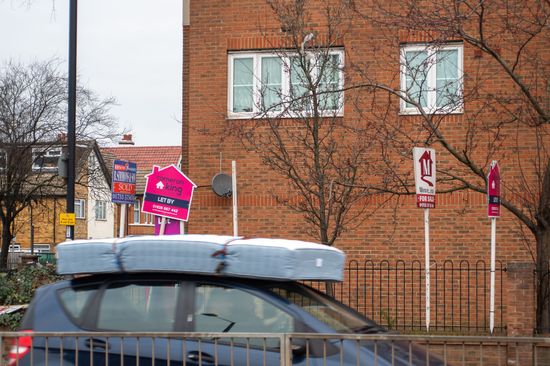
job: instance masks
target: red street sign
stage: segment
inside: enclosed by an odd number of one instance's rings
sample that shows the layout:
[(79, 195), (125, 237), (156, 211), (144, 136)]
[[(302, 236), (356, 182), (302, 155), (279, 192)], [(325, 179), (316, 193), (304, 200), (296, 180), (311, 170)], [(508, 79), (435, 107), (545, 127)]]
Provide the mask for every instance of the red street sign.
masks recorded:
[(500, 187), (500, 176), (499, 167), (497, 161), (492, 161), (488, 175), (487, 180), (488, 209), (488, 217), (500, 217), (500, 198), (501, 194)]
[(114, 182), (113, 185), (113, 191), (117, 193), (131, 195), (135, 195), (136, 189), (136, 188), (135, 184), (119, 182)]
[(146, 176), (147, 180), (142, 208), (142, 212), (173, 219), (187, 221), (188, 219), (193, 191), (197, 186), (174, 165), (171, 165), (161, 169), (155, 165), (152, 172)]

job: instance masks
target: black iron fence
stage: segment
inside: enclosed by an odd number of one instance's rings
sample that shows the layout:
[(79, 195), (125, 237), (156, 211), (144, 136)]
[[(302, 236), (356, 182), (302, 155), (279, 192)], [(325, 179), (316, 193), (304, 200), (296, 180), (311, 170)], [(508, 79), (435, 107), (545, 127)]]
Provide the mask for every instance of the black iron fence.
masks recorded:
[[(537, 307), (541, 307), (537, 311), (537, 324), (539, 324), (535, 330), (535, 334), (550, 334), (550, 327), (547, 327), (548, 322), (550, 322), (550, 262), (546, 261), (539, 267), (535, 268), (533, 272), (534, 283), (534, 287), (536, 290), (535, 298), (537, 303)], [(546, 306), (542, 305), (546, 303)]]
[[(361, 262), (353, 260), (348, 263), (345, 274), (345, 282), (334, 285), (334, 296), (347, 305), (366, 315), (377, 322), (390, 328), (412, 333), (426, 331), (425, 270), (422, 262), (417, 260), (408, 263), (401, 260), (391, 262), (386, 260), (378, 262), (368, 260)], [(484, 261), (480, 260), (473, 263), (466, 260), (456, 261), (447, 260), (440, 263), (432, 262), (430, 269), (431, 287), (430, 332), (462, 334), (488, 334), (490, 330), (490, 266)], [(505, 334), (506, 326), (504, 321), (503, 284), (503, 274), (507, 271), (500, 261), (496, 263), (494, 334)], [(324, 283), (309, 283), (314, 287), (324, 290)]]

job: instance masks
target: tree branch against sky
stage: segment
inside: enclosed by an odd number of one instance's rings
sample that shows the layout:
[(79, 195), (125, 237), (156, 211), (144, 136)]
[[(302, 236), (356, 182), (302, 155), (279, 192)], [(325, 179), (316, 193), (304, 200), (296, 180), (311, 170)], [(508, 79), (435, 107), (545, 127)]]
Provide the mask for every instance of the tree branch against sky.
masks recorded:
[[(0, 262), (0, 268), (5, 268), (7, 261), (7, 253), (13, 237), (16, 219), (20, 213), (32, 204), (38, 202), (41, 198), (50, 197), (57, 191), (65, 189), (65, 183), (57, 174), (56, 170), (37, 168), (38, 163), (48, 160), (48, 153), (66, 145), (67, 117), (67, 80), (64, 74), (58, 71), (56, 60), (26, 65), (14, 62), (5, 63), (0, 69), (0, 150), (2, 167), (0, 171), (0, 217), (2, 225), (2, 240)], [(120, 136), (116, 121), (109, 115), (109, 109), (115, 101), (111, 99), (102, 99), (86, 88), (79, 87), (77, 95), (77, 142), (89, 144), (95, 140), (104, 141)], [(90, 177), (96, 177), (98, 173), (85, 169), (86, 163), (81, 159), (77, 162), (79, 175), (78, 184), (86, 185)]]

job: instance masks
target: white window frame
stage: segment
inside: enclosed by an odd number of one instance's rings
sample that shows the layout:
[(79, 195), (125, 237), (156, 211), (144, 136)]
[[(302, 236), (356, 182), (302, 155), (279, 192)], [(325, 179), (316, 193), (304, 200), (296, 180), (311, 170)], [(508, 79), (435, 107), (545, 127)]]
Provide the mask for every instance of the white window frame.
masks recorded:
[(50, 147), (37, 147), (32, 149), (32, 170), (36, 172), (42, 171), (49, 172), (56, 172), (58, 168), (57, 163), (53, 166), (49, 167), (47, 166), (45, 167), (36, 163), (36, 159), (37, 159), (39, 155), (43, 155), (47, 157), (54, 157), (60, 158), (62, 155), (62, 150), (63, 150), (62, 146), (54, 146)]
[(37, 253), (49, 253), (51, 252), (51, 248), (50, 244), (34, 244), (33, 247), (34, 252)]
[(86, 206), (85, 201), (84, 199), (75, 199), (74, 206), (75, 215), (76, 219), (85, 219), (85, 215), (86, 209), (85, 211)]
[(99, 200), (95, 202), (95, 220), (98, 221), (106, 221), (107, 219), (107, 201), (103, 201)]
[(144, 224), (147, 225), (154, 226), (154, 215), (149, 213), (145, 213), (144, 216)]
[(7, 167), (7, 151), (3, 149), (0, 149), (0, 171), (5, 171), (5, 170)]
[[(228, 94), (227, 115), (229, 119), (246, 119), (262, 117), (299, 117), (304, 115), (304, 111), (297, 111), (293, 113), (289, 107), (289, 101), (284, 101), (290, 96), (290, 59), (298, 55), (289, 52), (281, 51), (277, 52), (273, 51), (267, 52), (232, 52), (228, 54)], [(272, 111), (262, 114), (258, 107), (261, 105), (261, 81), (262, 73), (261, 66), (263, 57), (279, 57), (282, 61), (282, 79), (281, 91), (283, 102), (283, 111)], [(250, 112), (233, 112), (233, 87), (234, 59), (252, 58), (253, 70), (253, 110)], [(339, 55), (338, 76), (339, 90), (343, 90), (344, 84), (344, 74), (343, 69), (345, 62), (343, 49), (336, 48), (328, 50), (328, 55)], [(344, 112), (344, 92), (340, 91), (339, 110), (331, 110), (321, 111), (321, 116), (343, 116)], [(313, 68), (312, 77), (317, 78), (318, 68)], [(311, 52), (307, 57), (317, 57), (315, 53)]]
[[(140, 211), (141, 205), (141, 201), (138, 199), (136, 199), (134, 204), (133, 207), (133, 224), (140, 224), (141, 222), (141, 209)], [(137, 215), (138, 220), (136, 222), (136, 213)]]
[[(463, 43), (450, 43), (452, 44), (439, 45), (433, 46), (429, 44), (408, 44), (400, 46), (400, 84), (402, 96), (406, 97), (406, 73), (407, 69), (406, 52), (426, 51), (428, 62), (434, 65), (428, 70), (427, 77), (427, 97), (426, 106), (423, 111), (430, 114), (454, 114), (463, 113), (464, 109), (463, 92), (463, 78), (464, 74), (463, 61)], [(446, 107), (438, 107), (436, 104), (436, 76), (437, 68), (436, 51), (457, 50), (458, 70), (458, 96), (461, 100), (455, 105)], [(400, 99), (400, 114), (408, 114), (417, 115), (421, 113), (415, 106), (407, 106), (406, 100)]]

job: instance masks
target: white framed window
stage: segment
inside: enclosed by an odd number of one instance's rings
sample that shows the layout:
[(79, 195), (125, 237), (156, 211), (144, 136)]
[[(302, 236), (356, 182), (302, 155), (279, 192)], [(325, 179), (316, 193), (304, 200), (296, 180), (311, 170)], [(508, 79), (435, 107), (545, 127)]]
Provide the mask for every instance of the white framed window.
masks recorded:
[(140, 224), (140, 214), (141, 216), (140, 207), (140, 200), (138, 199), (136, 199), (134, 204), (133, 207), (133, 214), (134, 212), (133, 219), (133, 223), (136, 224)]
[(7, 167), (7, 153), (4, 149), (0, 149), (0, 171), (4, 171)]
[(10, 247), (9, 248), (8, 251), (11, 252), (21, 252), (21, 246), (18, 244), (12, 244), (8, 246)]
[(85, 219), (85, 200), (83, 199), (76, 199), (74, 205), (75, 217), (78, 219)]
[(51, 248), (49, 244), (34, 244), (34, 252), (39, 253), (47, 253), (51, 252)]
[(154, 225), (154, 215), (153, 215), (149, 213), (145, 213), (144, 216), (145, 221), (143, 222), (147, 225)]
[[(404, 97), (419, 104), (426, 113), (463, 113), (463, 46), (459, 43), (433, 46), (427, 44), (405, 45), (401, 47), (401, 55), (400, 59), (401, 69), (401, 91)], [(402, 99), (400, 106), (401, 114), (418, 114), (419, 110), (413, 104)]]
[(47, 171), (52, 172), (57, 171), (58, 165), (58, 161), (62, 154), (62, 147), (47, 147), (43, 148), (32, 148), (32, 171)]
[(105, 201), (96, 201), (95, 206), (95, 220), (100, 221), (104, 221), (108, 218), (106, 216), (107, 208), (107, 202)]
[(332, 49), (327, 52), (309, 52), (304, 58), (296, 54), (280, 52), (230, 53), (228, 57), (228, 118), (248, 118), (266, 116), (294, 117), (312, 109), (312, 89), (311, 84), (315, 86), (319, 109), (322, 115), (331, 116), (343, 114), (343, 94), (342, 90), (344, 82), (343, 66), (344, 62), (344, 51), (340, 49)]

